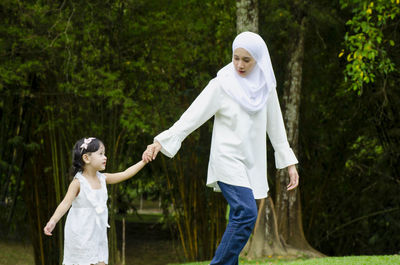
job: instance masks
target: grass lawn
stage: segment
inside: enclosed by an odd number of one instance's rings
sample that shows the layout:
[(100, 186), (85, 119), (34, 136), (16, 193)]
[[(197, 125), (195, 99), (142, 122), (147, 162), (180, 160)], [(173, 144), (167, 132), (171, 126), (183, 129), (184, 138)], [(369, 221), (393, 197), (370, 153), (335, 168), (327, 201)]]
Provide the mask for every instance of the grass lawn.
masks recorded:
[[(141, 214), (140, 216), (134, 215), (126, 217), (127, 226), (126, 229), (127, 240), (126, 259), (126, 265), (163, 265), (167, 264), (172, 265), (208, 265), (209, 261), (189, 263), (175, 263), (180, 261), (178, 256), (182, 256), (182, 253), (178, 254), (175, 250), (174, 245), (179, 243), (171, 240), (169, 232), (161, 229), (160, 220), (161, 214)], [(400, 264), (400, 255), (391, 255), (389, 256), (361, 256), (339, 257), (331, 257), (315, 259), (296, 259), (268, 258), (250, 261), (244, 260), (240, 260), (240, 265), (273, 265), (277, 264), (300, 265), (381, 265)], [(0, 240), (0, 265), (33, 265), (34, 262), (32, 246), (28, 243)], [(122, 217), (117, 217), (118, 242), (120, 242), (121, 221)]]
[(33, 251), (33, 250), (30, 244), (26, 244), (13, 242), (0, 241), (0, 265), (29, 265), (34, 264)]
[[(391, 265), (395, 265), (400, 264), (400, 255), (392, 255), (390, 256), (361, 256), (339, 257), (333, 257), (313, 259), (300, 259), (296, 260), (276, 259), (267, 259), (255, 260), (251, 261), (241, 260), (239, 264), (242, 265), (251, 265), (255, 264), (262, 265), (287, 264), (288, 265)], [(180, 264), (181, 265), (208, 265), (209, 261), (204, 262), (199, 262)]]
[[(400, 264), (400, 255), (393, 255), (389, 256), (361, 256), (339, 257), (333, 257), (314, 259), (301, 259), (293, 260), (275, 258), (255, 260), (251, 261), (241, 260), (239, 265), (273, 265), (277, 264), (298, 265), (389, 265)], [(34, 265), (32, 246), (21, 243), (0, 241), (0, 265)], [(132, 264), (145, 264), (140, 261), (145, 261), (147, 265), (152, 263), (149, 259), (147, 262), (143, 256), (143, 252), (139, 257), (135, 257), (137, 260), (127, 255), (127, 265)], [(208, 265), (209, 261), (202, 262), (186, 263), (184, 265)], [(156, 264), (164, 264), (160, 261), (156, 262), (155, 259), (163, 257), (157, 257), (162, 253), (151, 253)], [(150, 252), (154, 245), (150, 248), (144, 252)], [(173, 263), (176, 265), (179, 263)]]

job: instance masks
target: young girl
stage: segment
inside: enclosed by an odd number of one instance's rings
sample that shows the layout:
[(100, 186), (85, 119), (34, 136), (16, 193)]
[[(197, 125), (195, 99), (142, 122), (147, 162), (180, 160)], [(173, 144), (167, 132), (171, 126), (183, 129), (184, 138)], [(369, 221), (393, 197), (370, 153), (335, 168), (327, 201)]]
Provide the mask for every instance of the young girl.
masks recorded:
[(64, 256), (63, 265), (73, 265), (94, 264), (103, 265), (108, 263), (108, 251), (107, 228), (108, 227), (107, 192), (106, 184), (113, 184), (121, 182), (130, 178), (139, 172), (146, 164), (143, 160), (139, 162), (122, 172), (114, 173), (99, 173), (105, 169), (107, 160), (104, 144), (99, 139), (91, 137), (80, 139), (75, 145), (73, 149), (73, 162), (72, 168), (74, 177), (63, 200), (57, 208), (44, 229), (45, 234), (51, 236), (53, 230), (58, 222), (66, 212), (70, 209), (66, 220), (65, 227)]

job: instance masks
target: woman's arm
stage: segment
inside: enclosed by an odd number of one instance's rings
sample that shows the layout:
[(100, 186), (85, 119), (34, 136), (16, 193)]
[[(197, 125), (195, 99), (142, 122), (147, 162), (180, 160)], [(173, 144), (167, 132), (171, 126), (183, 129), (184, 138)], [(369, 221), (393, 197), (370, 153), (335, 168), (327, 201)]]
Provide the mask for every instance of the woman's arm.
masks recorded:
[(267, 132), (270, 140), (275, 152), (275, 161), (277, 170), (299, 163), (295, 155), (288, 142), (285, 128), (281, 110), (276, 90), (271, 91), (267, 103)]
[(280, 169), (288, 167), (289, 176), (290, 180), (287, 189), (290, 190), (294, 189), (298, 186), (299, 180), (299, 176), (295, 165), (298, 161), (295, 155), (288, 142), (285, 128), (281, 110), (276, 90), (272, 90), (270, 94), (268, 99), (267, 106), (267, 130), (270, 140), (275, 152), (275, 158), (276, 168)]
[(125, 171), (116, 173), (104, 173), (104, 174), (106, 177), (106, 183), (109, 184), (115, 184), (121, 182), (130, 178), (137, 174), (146, 164), (147, 163), (142, 160), (137, 163), (126, 169)]
[(47, 235), (51, 236), (54, 229), (57, 223), (64, 215), (69, 209), (71, 206), (72, 202), (76, 197), (79, 193), (80, 188), (80, 184), (78, 180), (74, 179), (69, 186), (68, 190), (63, 200), (58, 206), (53, 215), (50, 219), (49, 221), (44, 228), (44, 233)]
[(197, 97), (190, 106), (182, 115), (178, 121), (169, 129), (156, 136), (153, 144), (149, 145), (143, 154), (142, 158), (145, 162), (149, 162), (156, 158), (158, 152), (160, 151), (165, 155), (171, 158), (177, 153), (180, 148), (182, 141), (191, 133), (212, 117), (218, 110), (221, 104), (221, 87), (217, 80), (211, 80), (210, 82)]

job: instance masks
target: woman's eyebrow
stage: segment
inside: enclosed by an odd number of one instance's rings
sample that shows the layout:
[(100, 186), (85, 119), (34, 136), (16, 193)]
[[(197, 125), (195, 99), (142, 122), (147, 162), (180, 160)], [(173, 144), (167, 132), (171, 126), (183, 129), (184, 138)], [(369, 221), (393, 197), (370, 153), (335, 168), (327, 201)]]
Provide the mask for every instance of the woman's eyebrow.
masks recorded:
[[(253, 57), (245, 56), (243, 57), (241, 58), (243, 59), (250, 59)], [(240, 56), (238, 55), (234, 55), (234, 57), (236, 57), (240, 58)]]

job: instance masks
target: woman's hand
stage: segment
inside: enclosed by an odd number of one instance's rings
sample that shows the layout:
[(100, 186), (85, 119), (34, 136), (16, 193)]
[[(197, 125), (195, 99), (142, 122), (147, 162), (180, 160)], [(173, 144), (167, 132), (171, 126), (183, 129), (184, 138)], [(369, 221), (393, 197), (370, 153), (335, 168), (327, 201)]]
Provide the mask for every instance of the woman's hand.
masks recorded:
[(57, 223), (52, 220), (50, 220), (46, 225), (44, 228), (44, 233), (49, 236), (53, 235), (52, 234), (51, 232), (53, 231), (56, 225), (56, 224)]
[(159, 142), (156, 141), (152, 144), (147, 146), (146, 150), (143, 152), (142, 159), (145, 163), (147, 163), (155, 159), (158, 153), (161, 149), (162, 148)]
[(287, 190), (292, 190), (294, 189), (298, 186), (299, 182), (299, 176), (295, 165), (290, 165), (288, 168), (289, 178), (290, 176), (290, 181), (287, 187)]

